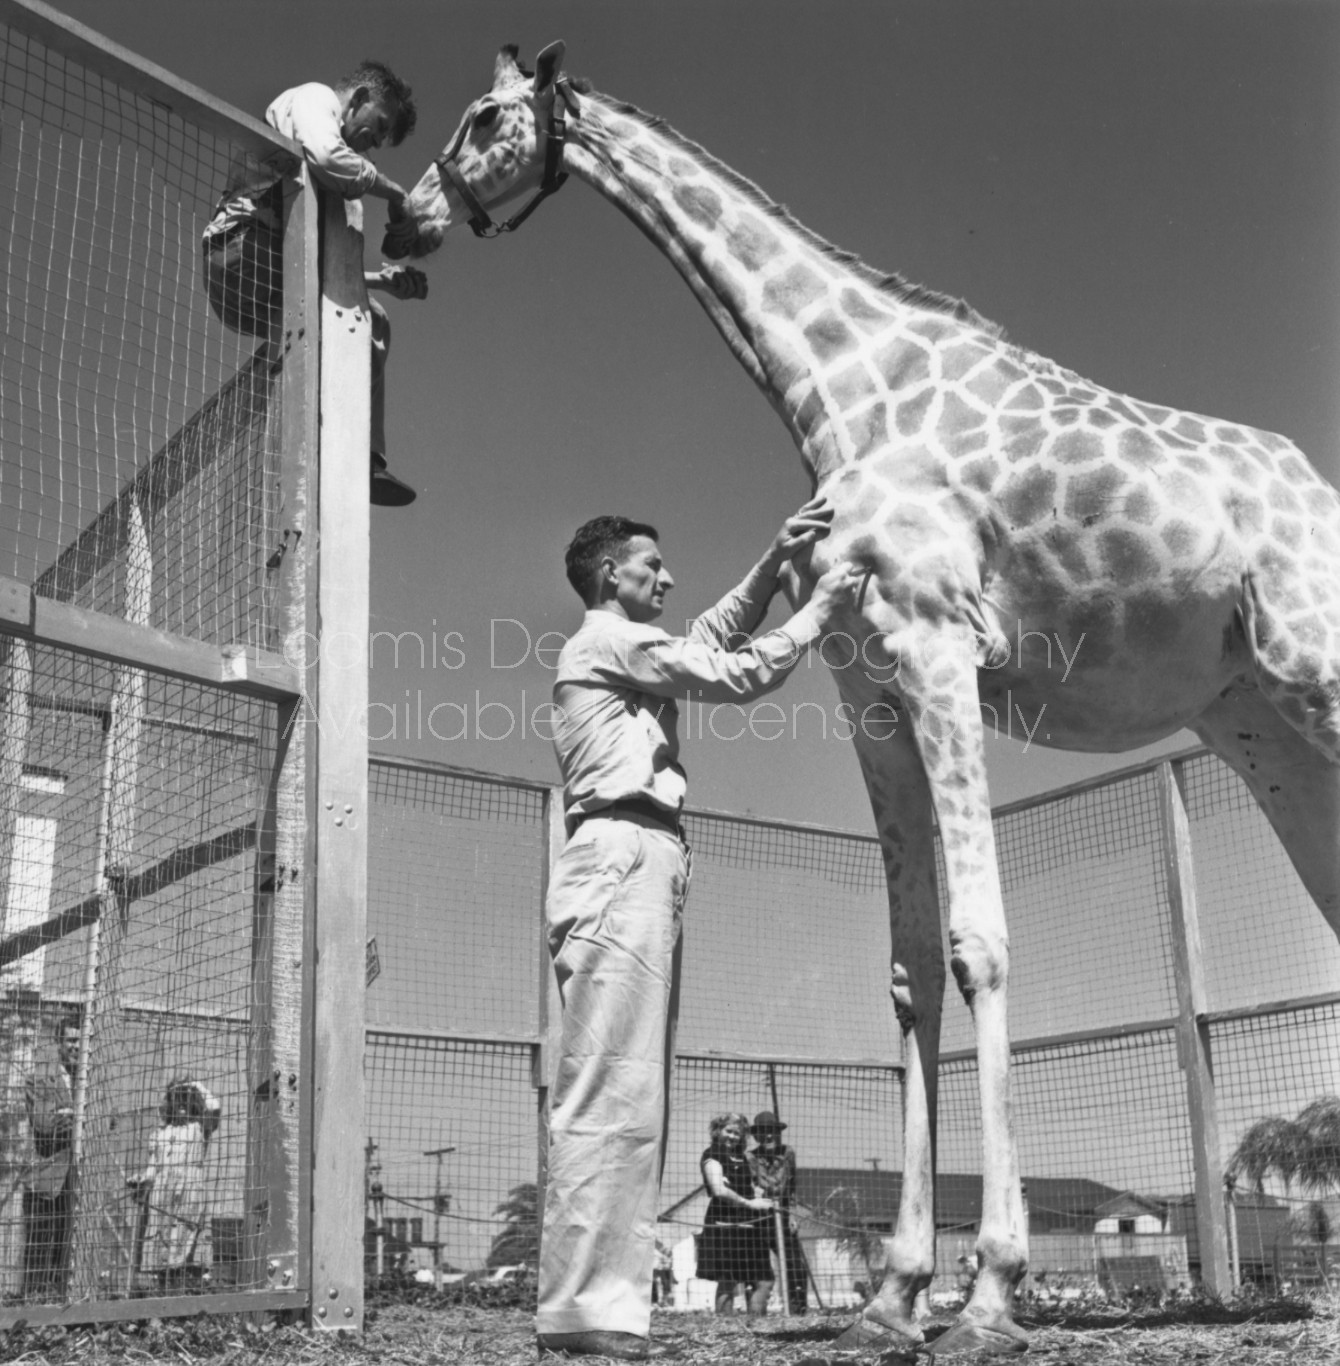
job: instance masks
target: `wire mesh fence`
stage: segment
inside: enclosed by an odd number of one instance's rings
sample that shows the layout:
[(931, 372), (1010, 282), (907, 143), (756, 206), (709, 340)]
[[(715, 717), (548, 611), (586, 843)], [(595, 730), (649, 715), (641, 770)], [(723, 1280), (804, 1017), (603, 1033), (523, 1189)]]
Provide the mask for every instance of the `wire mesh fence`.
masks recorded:
[[(299, 1291), (300, 1127), (298, 1005), (301, 993), (303, 740), (282, 734), (281, 712), (299, 694), (306, 593), (283, 560), (282, 491), (309, 453), (292, 449), (294, 375), (274, 342), (231, 332), (214, 314), (201, 281), (201, 235), (239, 165), (278, 177), (297, 164), (288, 144), (37, 5), (0, 0), (0, 181), (8, 207), (0, 247), (4, 315), (0, 351), (0, 1036), (0, 1323), (190, 1311), (208, 1304), (276, 1302)], [(288, 265), (293, 278), (315, 280), (315, 257), (301, 247)], [(310, 213), (294, 180), (286, 182), (296, 214)]]
[[(855, 1304), (877, 1277), (901, 1192), (901, 1072), (898, 1035), (887, 993), (888, 931), (882, 861), (873, 837), (693, 811), (684, 822), (694, 856), (662, 1207), (657, 1297), (678, 1307), (711, 1307), (714, 1287), (695, 1278), (695, 1243), (707, 1201), (699, 1167), (714, 1114), (772, 1111), (783, 1119), (800, 1168), (791, 1210), (807, 1277), (790, 1295), (813, 1307)], [(1030, 1289), (1041, 1294), (1194, 1284), (1203, 1273), (1195, 1194), (1197, 1161), (1183, 1056), (1159, 769), (1151, 767), (998, 812), (995, 829), (1011, 931), (1015, 1112), (1031, 1237)], [(542, 888), (557, 794), (490, 776), (374, 758), (377, 840), (369, 893), (381, 973), (371, 990), (368, 1135), (384, 1189), (383, 1264), (409, 1275), (491, 1279), (533, 1259), (545, 1036), (553, 1017), (542, 953)], [(1294, 1113), (1319, 1095), (1340, 1093), (1340, 952), (1237, 778), (1210, 756), (1181, 759), (1213, 1011), (1208, 1026), (1218, 1084), (1219, 1170), (1255, 1119)], [(935, 1294), (957, 1295), (970, 1280), (981, 1201), (980, 1123), (970, 1019), (950, 984), (940, 1078)], [(1237, 1191), (1231, 1203), (1239, 1279), (1269, 1280), (1297, 1243), (1285, 1191)], [(391, 1198), (418, 1206), (394, 1226)], [(369, 1194), (370, 1246), (377, 1245), (377, 1214)]]
[(242, 1286), (264, 1281), (244, 1244), (259, 1194), (249, 1160), (264, 1142), (265, 1115), (252, 1113), (249, 1046), (255, 993), (252, 954), (256, 814), (268, 784), (275, 737), (273, 705), (10, 639), (1, 717), (6, 771), (0, 790), (5, 938), (0, 945), (0, 1011), (5, 1189), (0, 1214), (0, 1288), (26, 1304)]
[(146, 605), (145, 624), (214, 642), (274, 643), (265, 562), (273, 550), (277, 410), (274, 374), (253, 339), (228, 330), (213, 317), (201, 283), (201, 237), (235, 163), (252, 164), (268, 149), (197, 125), (150, 91), (48, 45), (50, 38), (17, 8), (0, 27), (0, 179), (8, 209), (2, 257), (4, 326), (0, 346), (0, 436), (6, 452), (0, 496), (0, 572), (34, 586), (39, 594), (120, 614), (125, 594), (125, 549), (133, 516), (141, 518), (159, 573)]

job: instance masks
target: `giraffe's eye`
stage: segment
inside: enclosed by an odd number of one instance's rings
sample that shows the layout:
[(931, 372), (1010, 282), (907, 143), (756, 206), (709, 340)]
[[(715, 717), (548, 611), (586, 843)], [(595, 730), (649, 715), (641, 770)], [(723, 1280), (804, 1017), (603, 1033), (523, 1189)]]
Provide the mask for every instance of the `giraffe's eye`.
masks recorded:
[(482, 106), (474, 115), (472, 126), (475, 132), (484, 130), (492, 126), (496, 120), (499, 112), (498, 105), (490, 103)]

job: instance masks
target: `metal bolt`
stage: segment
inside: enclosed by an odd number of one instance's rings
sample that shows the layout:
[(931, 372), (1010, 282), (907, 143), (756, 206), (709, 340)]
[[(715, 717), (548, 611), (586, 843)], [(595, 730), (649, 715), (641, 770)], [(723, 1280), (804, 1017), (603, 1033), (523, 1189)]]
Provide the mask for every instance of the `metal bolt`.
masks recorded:
[(327, 1315), (327, 1310), (325, 1306), (320, 1306), (317, 1312), (319, 1317), (324, 1319)]
[(342, 826), (344, 822), (342, 816), (336, 816), (334, 822), (336, 826)]
[(293, 1278), (293, 1274), (292, 1270), (286, 1270), (283, 1274), (283, 1281), (286, 1283), (290, 1282)]
[(339, 1292), (337, 1287), (331, 1287), (328, 1292), (329, 1298), (333, 1300), (337, 1299)]
[(346, 1306), (344, 1310), (344, 1316), (347, 1318), (352, 1318), (354, 1313), (352, 1306)]
[(269, 1275), (274, 1275), (278, 1268), (276, 1262), (270, 1261), (267, 1265), (267, 1271)]
[(344, 809), (346, 813), (352, 813), (354, 808), (353, 808), (352, 804), (346, 804)]

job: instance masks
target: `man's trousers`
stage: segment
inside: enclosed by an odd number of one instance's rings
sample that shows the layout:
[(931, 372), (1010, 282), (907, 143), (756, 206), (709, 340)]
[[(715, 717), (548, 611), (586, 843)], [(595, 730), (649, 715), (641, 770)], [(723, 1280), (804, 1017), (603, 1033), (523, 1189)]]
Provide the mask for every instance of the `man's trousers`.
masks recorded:
[(548, 938), (563, 1006), (561, 1045), (550, 1097), (550, 1144), (539, 1274), (537, 1333), (560, 1334), (598, 1329), (645, 1335), (649, 1333), (657, 1206), (664, 1151), (678, 993), (681, 919), (689, 878), (690, 853), (681, 840), (649, 820), (595, 817), (581, 824), (556, 863), (547, 903)]

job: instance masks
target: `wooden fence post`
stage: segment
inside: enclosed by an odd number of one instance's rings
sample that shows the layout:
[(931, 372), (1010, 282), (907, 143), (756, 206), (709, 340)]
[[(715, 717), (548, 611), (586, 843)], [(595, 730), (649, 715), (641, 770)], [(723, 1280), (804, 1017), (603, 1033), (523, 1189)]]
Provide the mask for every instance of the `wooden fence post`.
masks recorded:
[(318, 669), (318, 727), (317, 894), (311, 1011), (312, 1049), (311, 1325), (325, 1330), (363, 1328), (363, 1184), (368, 782), (367, 732), (370, 517), (369, 493), (371, 318), (364, 281), (361, 203), (323, 194), (321, 325), (319, 536), (320, 659)]
[(1183, 763), (1164, 761), (1157, 769), (1161, 828), (1178, 1006), (1177, 1037), (1180, 1064), (1184, 1073), (1193, 1152), (1195, 1208), (1203, 1285), (1211, 1295), (1224, 1298), (1234, 1293), (1228, 1253), (1222, 1162), (1209, 1030), (1205, 1018), (1207, 1007), (1190, 832), (1183, 790)]
[(552, 871), (566, 841), (562, 787), (551, 787), (545, 792), (543, 810), (543, 845), (539, 915), (538, 996), (538, 1043), (535, 1048), (533, 1082), (537, 1095), (537, 1241), (542, 1228), (548, 1169), (549, 1129), (549, 1093), (561, 1030), (561, 1006), (548, 945), (545, 911)]

